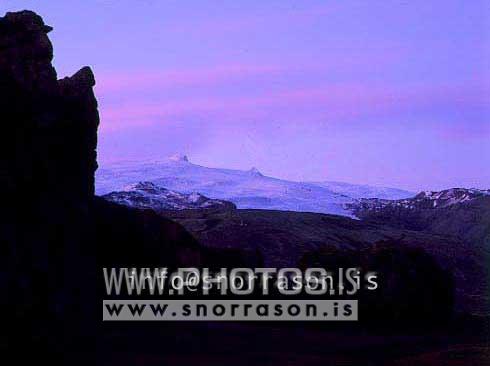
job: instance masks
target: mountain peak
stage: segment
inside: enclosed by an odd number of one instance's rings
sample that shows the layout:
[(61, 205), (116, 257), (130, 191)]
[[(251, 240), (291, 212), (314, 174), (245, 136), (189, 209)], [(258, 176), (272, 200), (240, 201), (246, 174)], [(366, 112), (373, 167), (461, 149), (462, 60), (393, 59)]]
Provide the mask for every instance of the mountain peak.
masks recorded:
[(162, 188), (158, 186), (152, 182), (146, 181), (139, 181), (141, 182), (127, 185), (121, 190), (126, 192), (133, 191), (142, 191), (155, 192), (162, 189), (167, 190), (164, 188)]
[(170, 155), (169, 160), (177, 162), (189, 162), (187, 155), (183, 154), (175, 154), (171, 156)]
[(255, 167), (253, 167), (248, 171), (251, 175), (262, 176), (263, 176), (261, 172)]
[(443, 202), (447, 205), (451, 205), (457, 203), (464, 202), (479, 197), (490, 194), (490, 190), (475, 189), (457, 188), (451, 188), (446, 190), (438, 191), (424, 191), (419, 193), (415, 198), (416, 199), (430, 201), (434, 201), (434, 207), (440, 203), (438, 202)]
[(123, 190), (112, 192), (103, 196), (107, 200), (123, 205), (142, 209), (163, 210), (209, 209), (229, 210), (237, 207), (230, 202), (217, 199), (211, 199), (197, 192), (187, 193), (182, 193), (162, 187), (152, 182), (142, 181), (137, 183), (126, 186)]
[(356, 215), (360, 218), (359, 213), (362, 215), (369, 213), (392, 212), (389, 210), (396, 210), (397, 213), (401, 210), (408, 210), (414, 212), (419, 212), (425, 210), (439, 209), (461, 204), (490, 195), (490, 190), (458, 188), (453, 188), (440, 191), (422, 191), (414, 197), (405, 199), (393, 200), (379, 199), (375, 198), (369, 199), (363, 199), (353, 204), (349, 204), (349, 208), (353, 209)]

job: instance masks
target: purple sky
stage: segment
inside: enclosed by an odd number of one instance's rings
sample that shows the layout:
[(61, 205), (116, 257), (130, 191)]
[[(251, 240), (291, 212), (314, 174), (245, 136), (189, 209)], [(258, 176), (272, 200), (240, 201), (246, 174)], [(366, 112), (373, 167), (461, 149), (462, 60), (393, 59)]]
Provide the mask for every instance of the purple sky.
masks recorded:
[(490, 4), (484, 0), (398, 1), (213, 1), (113, 0), (39, 1), (1, 0), (0, 12), (24, 9), (36, 10), (55, 29), (50, 35), (55, 47), (55, 65), (60, 77), (72, 74), (83, 65), (91, 65), (96, 75), (101, 117), (99, 156), (101, 163), (124, 159), (162, 158), (175, 153), (187, 153), (192, 161), (203, 165), (244, 169), (256, 166), (265, 174), (295, 180), (332, 180), (394, 186), (416, 190), (445, 188), (455, 186), (490, 187)]

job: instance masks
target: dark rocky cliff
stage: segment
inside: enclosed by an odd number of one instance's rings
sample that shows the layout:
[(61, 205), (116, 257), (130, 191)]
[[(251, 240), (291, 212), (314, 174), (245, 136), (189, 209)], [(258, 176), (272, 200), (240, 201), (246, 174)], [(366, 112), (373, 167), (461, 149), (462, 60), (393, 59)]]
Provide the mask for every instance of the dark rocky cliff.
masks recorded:
[(97, 279), (103, 266), (142, 265), (182, 266), (198, 264), (202, 259), (202, 251), (191, 236), (180, 225), (149, 212), (136, 211), (100, 200), (94, 196), (94, 173), (97, 167), (96, 156), (98, 117), (97, 103), (93, 90), (96, 81), (90, 68), (84, 67), (73, 76), (58, 80), (52, 64), (53, 48), (47, 34), (52, 30), (38, 15), (29, 11), (7, 13), (0, 21), (0, 191), (3, 195), (0, 222), (0, 309), (7, 319), (0, 334), (0, 343), (10, 350), (22, 343), (16, 358), (28, 355), (21, 350), (28, 348), (40, 355), (53, 352), (51, 359), (66, 364), (93, 364), (95, 328), (101, 317), (97, 316), (100, 305), (96, 300)]

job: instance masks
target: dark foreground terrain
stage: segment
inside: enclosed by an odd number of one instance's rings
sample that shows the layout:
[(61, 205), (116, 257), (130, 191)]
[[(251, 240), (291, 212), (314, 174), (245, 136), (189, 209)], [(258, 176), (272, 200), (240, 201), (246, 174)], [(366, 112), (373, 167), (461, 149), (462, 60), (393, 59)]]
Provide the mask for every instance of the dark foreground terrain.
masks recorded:
[[(229, 248), (238, 248), (247, 251), (251, 266), (261, 262), (267, 267), (288, 267), (301, 265), (301, 261), (328, 249), (335, 252), (365, 250), (383, 242), (392, 242), (401, 248), (419, 248), (433, 256), (441, 267), (450, 271), (453, 275), (457, 291), (456, 301), (458, 310), (478, 314), (487, 314), (489, 309), (488, 269), (488, 228), (481, 223), (490, 211), (489, 197), (471, 203), (466, 209), (461, 207), (450, 209), (468, 215), (477, 207), (477, 215), (472, 215), (474, 221), (470, 226), (466, 221), (452, 220), (448, 225), (448, 231), (427, 229), (407, 228), (401, 225), (386, 224), (380, 220), (355, 220), (339, 216), (311, 213), (258, 210), (241, 210), (231, 209), (219, 211), (194, 210), (174, 211), (161, 211), (160, 214), (174, 219), (185, 227), (206, 247)], [(473, 233), (465, 227), (466, 237), (454, 234), (459, 224), (474, 228)], [(437, 228), (441, 228), (434, 219), (428, 221)], [(449, 220), (444, 212), (441, 220)]]
[[(269, 211), (160, 212), (132, 209), (94, 197), (98, 115), (93, 89), (95, 79), (89, 68), (84, 68), (71, 77), (59, 80), (51, 63), (53, 57), (52, 46), (47, 35), (51, 29), (33, 12), (19, 12), (0, 17), (0, 119), (2, 126), (0, 137), (0, 186), (3, 196), (0, 223), (0, 310), (4, 316), (0, 333), (0, 348), (3, 360), (23, 364), (33, 356), (40, 362), (65, 365), (273, 365), (333, 365), (344, 364), (377, 365), (384, 364), (479, 365), (488, 364), (488, 331), (486, 318), (478, 315), (485, 306), (482, 290), (487, 282), (482, 247), (475, 247), (465, 238), (428, 231), (353, 220), (333, 216)], [(358, 324), (186, 323), (102, 323), (101, 318), (102, 285), (100, 276), (102, 267), (205, 266), (234, 265), (238, 263), (276, 265), (376, 265), (385, 272), (384, 289), (377, 298), (367, 298)], [(165, 215), (172, 217), (186, 228), (169, 219)], [(411, 306), (420, 301), (423, 307)]]

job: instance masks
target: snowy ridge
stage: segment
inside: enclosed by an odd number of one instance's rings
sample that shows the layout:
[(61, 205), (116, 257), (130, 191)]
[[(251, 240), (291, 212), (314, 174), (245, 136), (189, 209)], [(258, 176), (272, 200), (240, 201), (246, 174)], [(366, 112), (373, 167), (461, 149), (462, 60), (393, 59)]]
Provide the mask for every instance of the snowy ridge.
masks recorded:
[(435, 201), (437, 206), (448, 206), (463, 202), (469, 201), (477, 197), (485, 195), (490, 195), (490, 189), (462, 188), (453, 188), (442, 191), (437, 192), (431, 191), (427, 191), (421, 192), (414, 198), (417, 200), (426, 200)]
[[(350, 185), (338, 182), (336, 186), (326, 187), (319, 183), (297, 182), (278, 179), (263, 175), (258, 169), (254, 168), (246, 171), (205, 167), (191, 163), (185, 155), (177, 155), (168, 159), (157, 161), (135, 162), (120, 162), (98, 169), (96, 176), (96, 193), (102, 195), (117, 191), (123, 191), (125, 186), (143, 181), (152, 183), (159, 187), (184, 194), (198, 192), (206, 197), (233, 202), (238, 208), (251, 209), (267, 209), (325, 213), (352, 216), (351, 210), (347, 208), (347, 204), (353, 204), (362, 193), (356, 192), (356, 186), (363, 192), (369, 187), (373, 193), (368, 197), (378, 197), (375, 193), (378, 189), (382, 197), (399, 198), (403, 193), (397, 192), (395, 196), (390, 196), (390, 192), (385, 188), (380, 189), (375, 187)], [(409, 192), (405, 192), (404, 197), (414, 196)], [(346, 194), (346, 185), (350, 194)]]
[(453, 188), (451, 189), (445, 190), (437, 192), (438, 191), (425, 191), (418, 194), (414, 199), (418, 201), (431, 201), (434, 208), (435, 207), (445, 207), (469, 201), (481, 196), (486, 195), (490, 195), (490, 190), (469, 189), (459, 188)]
[(103, 196), (107, 200), (131, 207), (154, 209), (155, 210), (171, 210), (225, 208), (232, 206), (229, 202), (208, 198), (198, 193), (194, 192), (189, 194), (185, 194), (169, 190), (158, 186), (150, 182), (139, 182), (139, 183), (128, 185), (121, 191), (117, 192), (113, 192)]
[(312, 183), (338, 193), (340, 193), (356, 199), (369, 198), (390, 199), (392, 200), (413, 197), (415, 193), (395, 188), (352, 184), (343, 182), (328, 181), (324, 182), (312, 182)]
[(490, 195), (490, 190), (471, 189), (461, 188), (452, 188), (447, 190), (437, 191), (425, 191), (421, 192), (414, 197), (409, 199), (394, 200), (378, 199), (362, 199), (356, 203), (349, 204), (348, 207), (355, 211), (368, 211), (379, 212), (388, 208), (393, 209), (401, 209), (410, 210), (443, 208), (468, 202), (483, 196)]

